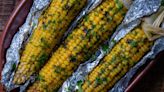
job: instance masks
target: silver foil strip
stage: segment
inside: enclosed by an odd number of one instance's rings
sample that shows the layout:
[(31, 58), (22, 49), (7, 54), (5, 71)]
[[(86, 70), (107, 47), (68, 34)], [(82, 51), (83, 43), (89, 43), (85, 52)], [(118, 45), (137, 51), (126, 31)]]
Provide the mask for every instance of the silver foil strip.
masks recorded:
[[(20, 53), (25, 44), (28, 42), (28, 39), (32, 33), (34, 29), (35, 28), (36, 28), (38, 23), (38, 19), (41, 14), (49, 5), (51, 1), (52, 0), (34, 0), (33, 4), (28, 15), (24, 24), (20, 27), (18, 32), (15, 34), (13, 38), (10, 46), (7, 51), (6, 56), (6, 62), (3, 69), (2, 74), (1, 82), (5, 87), (6, 91), (10, 91), (15, 88), (20, 87), (20, 92), (24, 92), (26, 88), (29, 84), (34, 82), (35, 80), (36, 74), (30, 77), (30, 79), (26, 81), (27, 82), (21, 85), (16, 85), (12, 83), (13, 78), (15, 73), (15, 69), (17, 68), (20, 58)], [(98, 5), (100, 4), (102, 0), (88, 0), (88, 1), (85, 8), (82, 11), (74, 21), (68, 30), (63, 38), (63, 39), (70, 33), (80, 20), (82, 17), (88, 13)]]
[(38, 19), (41, 14), (42, 11), (49, 5), (50, 1), (51, 0), (34, 0), (33, 4), (28, 15), (26, 19), (26, 21), (19, 29), (19, 31), (15, 34), (13, 38), (10, 46), (7, 51), (6, 56), (6, 62), (2, 71), (2, 77), (1, 82), (5, 87), (7, 91), (9, 91), (15, 88), (21, 86), (19, 85), (14, 85), (12, 82), (15, 72), (15, 70), (19, 62), (20, 55), (20, 51), (23, 46), (31, 33), (32, 33), (32, 31), (36, 26), (38, 22)]
[[(157, 11), (157, 10), (161, 4), (161, 0), (134, 0), (133, 4), (131, 5), (134, 6), (130, 8), (126, 16), (125, 15), (125, 19), (123, 21), (124, 24), (127, 24), (146, 15), (149, 15), (156, 11)], [(156, 6), (151, 6), (154, 5)]]
[[(72, 76), (65, 81), (59, 91), (60, 92), (72, 92), (78, 89), (80, 89), (79, 86), (80, 81), (82, 83), (83, 83), (86, 75), (88, 75), (99, 63), (102, 58), (112, 49), (114, 45), (118, 42), (128, 33), (133, 29), (138, 26), (141, 22), (141, 20), (140, 20), (142, 17), (150, 15), (157, 11), (159, 9), (161, 1), (159, 0), (135, 0), (132, 4), (124, 19), (124, 20), (120, 26), (118, 27), (116, 31), (110, 39), (106, 42), (107, 46), (107, 48), (105, 51), (102, 46), (100, 48), (93, 57), (84, 63), (80, 65), (76, 71), (74, 72)], [(116, 90), (115, 92), (117, 92)]]

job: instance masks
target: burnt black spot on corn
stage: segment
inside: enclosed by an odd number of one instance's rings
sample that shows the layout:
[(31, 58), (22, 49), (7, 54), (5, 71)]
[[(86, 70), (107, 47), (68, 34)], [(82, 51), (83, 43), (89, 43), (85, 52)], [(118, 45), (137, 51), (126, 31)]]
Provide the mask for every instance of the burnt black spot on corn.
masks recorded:
[[(50, 55), (50, 54), (53, 50), (53, 49), (57, 44), (63, 36), (64, 34), (68, 29), (71, 23), (79, 13), (86, 4), (87, 2), (87, 0), (52, 0), (52, 1), (49, 7), (43, 13), (39, 19), (39, 22), (37, 27), (29, 40), (29, 42), (25, 47), (25, 49), (21, 57), (20, 63), (17, 70), (16, 71), (13, 82), (16, 84), (21, 84), (25, 82), (32, 74), (36, 72), (44, 65), (48, 58), (47, 57), (49, 56), (42, 56), (43, 54)], [(34, 58), (30, 58), (33, 56), (35, 56)]]
[(82, 85), (83, 92), (107, 92), (119, 79), (123, 77), (127, 71), (143, 57), (150, 49), (153, 44), (154, 43), (149, 41), (144, 33), (144, 31), (139, 27), (138, 27), (128, 34), (119, 42), (116, 45), (111, 51), (110, 53), (106, 55), (99, 65), (87, 76), (87, 80), (91, 81), (90, 82), (89, 86), (87, 81), (83, 82), (85, 83)]
[[(49, 92), (51, 92), (55, 89), (58, 89), (62, 84), (74, 71), (79, 65), (81, 63), (89, 59), (92, 55), (98, 49), (100, 45), (108, 39), (112, 34), (114, 30), (121, 22), (124, 16), (123, 14), (128, 10), (124, 7), (123, 6), (121, 10), (118, 6), (118, 4), (122, 4), (121, 2), (117, 2), (114, 0), (103, 0), (103, 2), (95, 9), (90, 12), (82, 21), (72, 32), (66, 39), (64, 43), (66, 43), (64, 48), (62, 45), (54, 52), (52, 56), (48, 62), (41, 70), (38, 75), (44, 76), (44, 77), (46, 81), (45, 82), (37, 81), (30, 87), (28, 91), (36, 91), (36, 90), (40, 91), (44, 91), (43, 87), (41, 86), (46, 86), (49, 90)], [(65, 70), (60, 72), (60, 74), (55, 72), (54, 71), (54, 66), (58, 66), (64, 68)], [(108, 13), (108, 16), (105, 15), (105, 13)], [(109, 22), (108, 18), (112, 19)], [(97, 82), (98, 82), (99, 85), (99, 79)], [(107, 79), (102, 79), (105, 80)]]

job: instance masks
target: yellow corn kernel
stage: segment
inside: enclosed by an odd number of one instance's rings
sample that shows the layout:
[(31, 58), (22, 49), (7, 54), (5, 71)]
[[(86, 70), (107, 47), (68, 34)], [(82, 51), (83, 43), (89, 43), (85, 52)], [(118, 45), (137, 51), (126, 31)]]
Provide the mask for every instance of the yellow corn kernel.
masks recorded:
[(21, 84), (25, 82), (31, 75), (35, 73), (44, 65), (53, 49), (63, 36), (66, 31), (71, 23), (86, 4), (87, 2), (87, 0), (52, 0), (52, 1), (49, 7), (44, 12), (41, 16), (37, 27), (31, 37), (25, 48), (21, 57), (20, 64), (19, 63), (18, 68), (16, 71), (13, 82), (16, 84)]
[[(87, 81), (86, 80), (82, 86), (83, 91), (86, 92), (107, 92), (130, 68), (135, 64), (144, 56), (146, 52), (150, 50), (150, 49), (153, 44), (153, 42), (149, 42), (143, 30), (140, 27), (133, 30), (133, 31), (129, 33), (119, 42), (116, 45), (107, 56), (104, 57), (104, 58), (98, 66), (87, 76), (85, 77), (89, 78)], [(89, 82), (90, 80), (90, 85), (86, 86), (88, 80)], [(142, 44), (143, 43), (145, 44)]]
[[(42, 76), (44, 80), (45, 81), (39, 80), (38, 80), (29, 88), (28, 92), (33, 92), (39, 89), (42, 91), (49, 90), (47, 91), (51, 92), (58, 89), (62, 84), (74, 71), (78, 66), (81, 62), (82, 63), (90, 58), (91, 55), (98, 49), (100, 45), (104, 42), (110, 37), (114, 30), (121, 22), (124, 16), (123, 14), (126, 12), (126, 9), (119, 9), (116, 7), (109, 7), (108, 9), (104, 9), (107, 7), (112, 3), (116, 5), (117, 3), (113, 0), (103, 0), (103, 2), (96, 8), (92, 11), (86, 16), (84, 18), (80, 24), (74, 29), (70, 35), (68, 35), (68, 36), (64, 42), (53, 55), (48, 62), (41, 70), (39, 74), (39, 76)], [(115, 19), (118, 18), (113, 16), (114, 15), (110, 15), (110, 11), (117, 15), (122, 15), (119, 20)], [(62, 56), (64, 53), (66, 56), (66, 58), (57, 58), (58, 56)], [(64, 63), (69, 63), (64, 67), (62, 67), (63, 62)], [(48, 80), (51, 80), (52, 82), (48, 84), (46, 81)], [(51, 70), (50, 69), (55, 71), (53, 72), (47, 72), (47, 70)], [(47, 77), (46, 73), (50, 73), (51, 75)], [(111, 27), (106, 27), (107, 25), (111, 25)], [(56, 80), (56, 78), (57, 77), (60, 79)], [(96, 21), (92, 19), (96, 19), (97, 23)], [(60, 52), (59, 49), (62, 49)], [(50, 67), (54, 67), (55, 68), (50, 68)], [(102, 17), (100, 20), (100, 16)], [(124, 8), (126, 7), (121, 7)], [(82, 58), (77, 58), (80, 57)], [(45, 77), (46, 75), (46, 79)], [(59, 82), (60, 80), (60, 84)]]

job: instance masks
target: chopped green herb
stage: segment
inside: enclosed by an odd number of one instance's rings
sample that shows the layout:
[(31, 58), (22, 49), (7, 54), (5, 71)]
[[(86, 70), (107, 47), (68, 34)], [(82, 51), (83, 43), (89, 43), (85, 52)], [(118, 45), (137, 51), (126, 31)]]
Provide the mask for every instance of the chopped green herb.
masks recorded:
[(39, 65), (39, 66), (43, 66), (44, 65), (46, 60), (48, 59), (48, 55), (44, 53), (39, 57), (38, 61)]
[(102, 31), (106, 30), (103, 28), (105, 27), (101, 25), (100, 30)]
[(32, 22), (32, 27), (35, 27), (36, 25), (36, 23)]
[(162, 6), (164, 6), (164, 0), (162, 0), (161, 3)]
[(50, 21), (49, 19), (48, 24), (52, 23), (51, 19)]
[(68, 37), (69, 39), (73, 39), (73, 35), (70, 34)]
[(72, 7), (70, 6), (68, 4), (64, 6), (63, 9), (64, 10), (68, 10)]
[(56, 23), (55, 19), (52, 23), (56, 24), (54, 23)]
[(106, 66), (104, 67), (108, 67), (111, 63), (108, 63), (104, 65)]
[(15, 62), (12, 66), (12, 67), (13, 72), (16, 68), (16, 66)]
[(121, 15), (124, 16), (126, 15), (126, 12), (122, 12)]
[(115, 3), (118, 3), (120, 1), (118, 0), (114, 0)]
[(88, 48), (87, 47), (86, 43), (84, 46), (84, 49)]
[(94, 43), (90, 43), (90, 47), (93, 47)]
[(59, 74), (60, 73), (65, 70), (65, 69), (59, 66), (54, 66), (54, 72)]
[(103, 83), (104, 82), (107, 82), (109, 80), (106, 78), (102, 78)]
[(31, 61), (35, 61), (36, 57), (37, 56), (33, 55), (29, 58), (31, 58)]
[(123, 55), (121, 59), (124, 61), (130, 59), (128, 57), (124, 56)]
[(118, 0), (114, 0), (118, 7), (116, 8), (118, 8), (117, 11), (117, 12), (121, 10), (123, 7), (122, 3)]
[(103, 83), (102, 79), (98, 77), (96, 77), (95, 86), (99, 85)]
[(80, 79), (77, 83), (77, 85), (82, 85), (83, 83), (82, 79), (81, 81)]
[(91, 84), (90, 80), (86, 80), (89, 86)]
[(39, 75), (36, 77), (36, 80), (41, 81), (45, 81), (43, 76)]
[(136, 41), (132, 40), (129, 40), (128, 38), (127, 43), (129, 44), (133, 47), (137, 47), (138, 43)]
[(99, 40), (100, 40), (100, 36), (98, 35), (96, 35), (96, 39)]
[(113, 56), (111, 62), (115, 62), (116, 60), (116, 56)]
[(43, 38), (41, 38), (42, 47), (45, 48), (49, 48), (50, 46), (48, 42), (49, 41), (47, 41)]
[(88, 21), (88, 16), (85, 16), (84, 19), (86, 21)]
[(88, 55), (87, 53), (85, 57), (84, 56), (84, 61), (87, 61), (90, 57), (89, 53)]
[(77, 82), (78, 90), (78, 92), (83, 92), (82, 87), (83, 81), (81, 80)]
[(91, 60), (92, 61), (96, 59), (96, 56), (94, 55), (92, 55)]
[(80, 36), (82, 40), (85, 39), (85, 36), (82, 35)]
[[(88, 51), (87, 46), (88, 45), (85, 45), (82, 47), (84, 52), (87, 52)], [(84, 56), (84, 58), (85, 58), (85, 57)]]
[(116, 2), (117, 2), (118, 7), (118, 11), (120, 11), (123, 7), (122, 3), (121, 2), (117, 0)]
[(102, 60), (99, 64), (100, 65), (104, 64), (105, 61)]
[(92, 35), (96, 37), (97, 35), (97, 33), (96, 32), (92, 32)]
[(133, 47), (137, 47), (137, 45), (138, 45), (136, 41), (133, 41), (129, 44)]
[(91, 34), (92, 30), (91, 32), (92, 29), (89, 29), (87, 32), (86, 36), (88, 40), (90, 38)]
[(102, 68), (100, 71), (100, 75), (104, 73), (105, 71), (106, 70)]
[(133, 31), (132, 34), (137, 35), (137, 32), (135, 31)]
[(64, 91), (68, 92), (72, 92), (71, 91), (70, 85), (69, 87), (64, 89)]
[(96, 25), (92, 25), (92, 29), (96, 28)]
[(76, 56), (70, 56), (70, 60), (71, 62), (75, 62), (76, 60)]
[(62, 23), (62, 20), (59, 20), (58, 23)]
[(112, 40), (112, 43), (115, 44), (116, 44), (116, 42), (113, 38)]
[(107, 19), (108, 22), (112, 21), (113, 18), (110, 16), (108, 16)]
[(107, 18), (109, 15), (109, 14), (106, 10), (105, 15)]
[(103, 46), (102, 44), (102, 49), (105, 53), (106, 52), (108, 51), (108, 45), (104, 44)]
[(46, 30), (48, 26), (47, 24), (43, 23), (43, 29)]

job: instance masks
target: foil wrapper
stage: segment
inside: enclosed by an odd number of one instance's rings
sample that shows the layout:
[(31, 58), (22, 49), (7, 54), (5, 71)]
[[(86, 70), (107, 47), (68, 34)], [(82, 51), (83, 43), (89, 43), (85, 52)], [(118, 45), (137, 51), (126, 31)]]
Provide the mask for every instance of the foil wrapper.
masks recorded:
[[(133, 21), (136, 21), (136, 19), (143, 17), (143, 16), (152, 14), (152, 12), (156, 11), (159, 7), (161, 4), (161, 0), (134, 0), (132, 7), (130, 8), (127, 14), (127, 15), (123, 21), (124, 24), (127, 24)], [(153, 5), (155, 6), (152, 6)]]
[[(28, 38), (29, 38), (33, 31), (37, 26), (38, 22), (38, 19), (43, 11), (48, 7), (51, 1), (52, 0), (34, 0), (33, 4), (27, 17), (25, 22), (19, 29), (19, 30), (14, 36), (11, 43), (9, 48), (8, 49), (6, 53), (6, 62), (2, 71), (1, 76), (2, 74), (1, 82), (4, 86), (6, 90), (8, 92), (16, 88), (20, 87), (20, 92), (24, 92), (27, 87), (29, 84), (34, 82), (36, 77), (36, 74), (32, 75), (29, 80), (25, 81), (27, 82), (21, 85), (14, 85), (12, 81), (15, 73), (15, 69), (16, 69), (20, 61), (20, 53), (25, 44), (28, 42)], [(64, 39), (72, 30), (75, 27), (82, 17), (88, 13), (98, 5), (100, 4), (102, 0), (88, 0), (88, 1), (85, 8), (84, 8), (74, 21), (68, 30), (65, 34), (62, 39), (64, 40)]]
[[(38, 19), (41, 14), (42, 11), (49, 5), (50, 1), (51, 0), (34, 0), (33, 4), (27, 17), (26, 21), (19, 29), (19, 30), (14, 36), (12, 40), (11, 44), (6, 53), (6, 62), (2, 71), (2, 75), (1, 82), (5, 87), (7, 91), (9, 91), (15, 88), (21, 86), (19, 85), (14, 85), (12, 82), (15, 72), (14, 72), (19, 62), (20, 56), (20, 52), (27, 40), (29, 36), (32, 32), (33, 30), (36, 26), (38, 22)], [(29, 79), (28, 82), (24, 85), (28, 85), (26, 84), (29, 83)]]
[[(154, 13), (159, 9), (161, 1), (159, 0), (135, 0), (132, 4), (123, 21), (121, 25), (117, 28), (115, 33), (113, 35), (105, 44), (107, 47), (106, 51), (105, 49), (104, 51), (103, 46), (97, 51), (95, 55), (94, 55), (87, 61), (79, 66), (77, 70), (73, 73), (71, 77), (70, 77), (64, 82), (62, 86), (59, 90), (59, 92), (72, 92), (76, 90), (80, 89), (79, 84), (80, 82), (80, 85), (84, 82), (85, 78), (85, 76), (89, 74), (99, 63), (100, 61), (113, 47), (118, 42), (128, 33), (133, 29), (138, 26), (141, 22), (141, 18), (145, 16), (148, 16)], [(135, 73), (137, 69), (135, 68), (134, 71), (131, 68), (132, 73), (130, 73), (126, 76), (126, 80), (122, 79), (123, 80), (119, 83), (117, 83), (118, 86), (113, 87), (113, 89), (109, 91), (112, 92), (124, 92), (124, 91), (127, 86), (128, 85), (129, 81)], [(150, 56), (156, 57), (154, 56), (159, 52), (163, 50), (164, 46), (163, 45), (161, 42), (163, 42), (163, 39), (160, 39), (156, 41), (150, 53), (157, 53)], [(147, 55), (144, 57), (146, 58), (145, 60), (141, 60), (138, 64), (142, 66), (146, 61), (148, 57), (146, 57)], [(162, 48), (156, 52), (153, 52), (158, 49), (153, 49), (153, 48), (157, 48), (161, 47)], [(133, 75), (129, 77), (128, 77), (129, 75)], [(134, 66), (137, 67), (139, 68), (139, 66)], [(123, 85), (126, 84), (127, 84), (127, 85)], [(163, 48), (162, 47), (163, 46)]]

